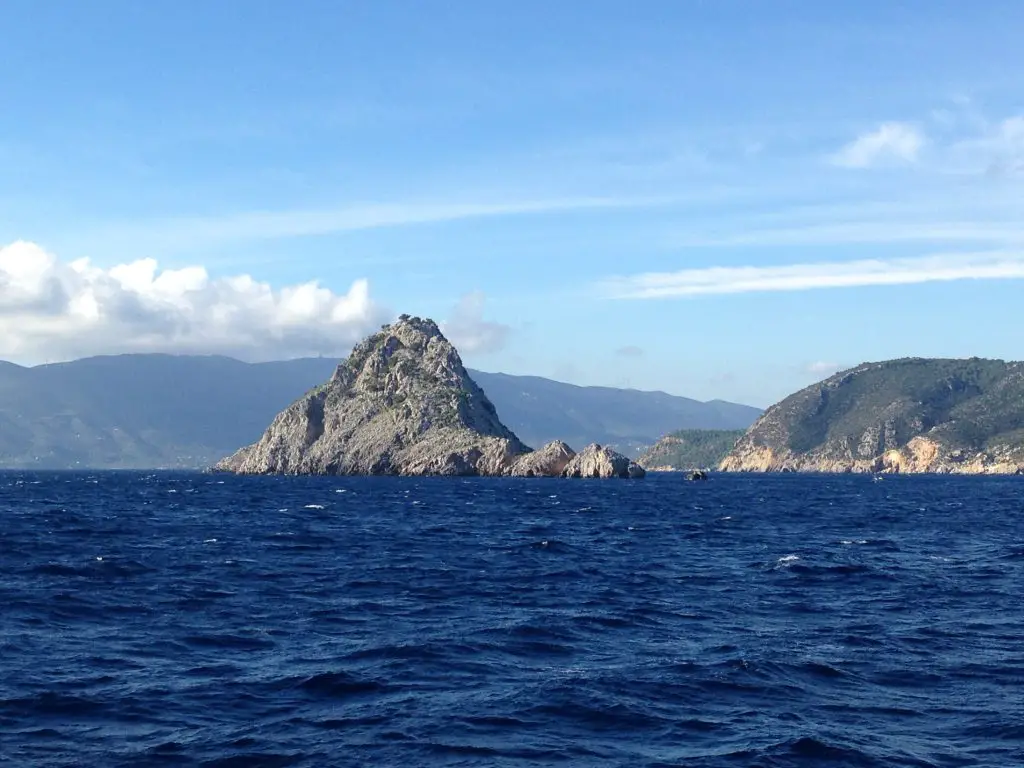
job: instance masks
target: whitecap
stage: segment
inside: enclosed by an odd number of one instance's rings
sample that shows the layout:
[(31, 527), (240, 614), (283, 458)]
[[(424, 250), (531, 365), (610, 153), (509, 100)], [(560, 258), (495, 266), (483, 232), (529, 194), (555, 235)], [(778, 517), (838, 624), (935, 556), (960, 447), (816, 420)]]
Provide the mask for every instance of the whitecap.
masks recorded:
[(800, 556), (793, 554), (789, 554), (778, 558), (777, 565), (781, 567), (786, 567), (800, 560)]
[(308, 509), (317, 510), (321, 510), (325, 509), (325, 506), (320, 504), (308, 504), (303, 508)]

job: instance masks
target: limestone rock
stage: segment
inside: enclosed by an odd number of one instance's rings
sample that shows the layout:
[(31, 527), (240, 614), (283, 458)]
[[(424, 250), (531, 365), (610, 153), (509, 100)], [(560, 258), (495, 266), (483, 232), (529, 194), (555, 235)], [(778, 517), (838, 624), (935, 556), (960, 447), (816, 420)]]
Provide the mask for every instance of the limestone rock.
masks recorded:
[(457, 352), (433, 321), (404, 316), (359, 344), (337, 369), (329, 382), (309, 392), (276, 417), (260, 440), (219, 463), (214, 469), (246, 474), (304, 474), (503, 475), (518, 457), (530, 450), (501, 422), (492, 403), (465, 370)]
[(509, 470), (508, 474), (517, 477), (560, 477), (568, 464), (577, 454), (564, 442), (556, 440), (549, 443), (539, 450), (520, 456), (516, 459)]
[[(433, 321), (405, 315), (357, 345), (328, 382), (314, 389), (278, 415), (257, 443), (243, 448), (217, 464), (213, 470), (243, 474), (562, 476), (577, 454), (559, 440), (533, 452), (502, 423), (493, 404), (466, 371), (457, 352)], [(640, 477), (644, 470), (616, 452), (591, 445), (582, 465), (588, 477)]]
[(645, 471), (640, 465), (621, 454), (609, 448), (595, 443), (587, 446), (570, 460), (562, 472), (562, 476), (576, 478), (584, 477), (591, 478), (608, 478), (612, 477), (625, 478), (639, 478), (645, 476)]

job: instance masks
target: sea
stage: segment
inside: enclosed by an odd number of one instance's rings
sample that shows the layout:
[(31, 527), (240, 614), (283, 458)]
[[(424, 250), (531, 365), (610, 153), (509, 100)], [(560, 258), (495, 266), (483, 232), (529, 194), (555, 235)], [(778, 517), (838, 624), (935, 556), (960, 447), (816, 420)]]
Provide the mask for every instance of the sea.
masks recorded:
[(704, 483), (670, 472), (635, 481), (471, 478), (241, 477), (195, 473), (9, 473), (0, 474), (0, 766), (643, 766), (914, 766), (1024, 766), (1024, 477), (713, 475)]

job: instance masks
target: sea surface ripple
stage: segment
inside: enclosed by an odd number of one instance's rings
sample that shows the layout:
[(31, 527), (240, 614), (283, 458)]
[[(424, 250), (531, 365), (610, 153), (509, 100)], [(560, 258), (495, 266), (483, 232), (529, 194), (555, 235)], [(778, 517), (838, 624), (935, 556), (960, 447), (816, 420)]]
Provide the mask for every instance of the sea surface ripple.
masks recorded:
[(693, 483), (674, 473), (637, 481), (355, 478), (242, 478), (199, 473), (0, 473), (0, 765), (7, 766), (781, 766), (1024, 766), (1024, 478), (734, 476)]

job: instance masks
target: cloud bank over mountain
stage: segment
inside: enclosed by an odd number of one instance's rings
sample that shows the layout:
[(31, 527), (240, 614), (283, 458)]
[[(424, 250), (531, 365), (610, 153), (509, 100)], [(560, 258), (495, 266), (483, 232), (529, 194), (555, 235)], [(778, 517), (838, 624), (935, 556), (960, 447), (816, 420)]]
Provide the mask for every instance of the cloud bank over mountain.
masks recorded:
[(147, 258), (103, 269), (86, 259), (66, 261), (31, 242), (19, 241), (0, 248), (0, 358), (29, 364), (99, 354), (133, 352), (209, 353), (226, 354), (250, 361), (319, 355), (339, 356), (382, 321), (388, 314), (371, 299), (367, 279), (354, 280), (346, 293), (338, 294), (314, 281), (277, 288), (246, 275), (213, 277), (201, 266), (162, 270), (156, 260)]

